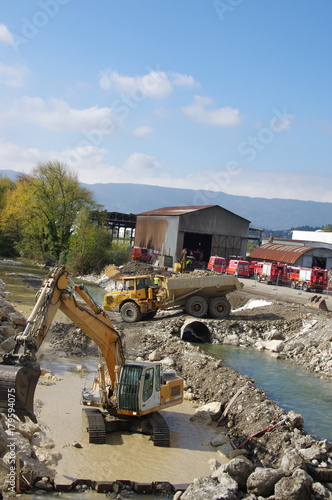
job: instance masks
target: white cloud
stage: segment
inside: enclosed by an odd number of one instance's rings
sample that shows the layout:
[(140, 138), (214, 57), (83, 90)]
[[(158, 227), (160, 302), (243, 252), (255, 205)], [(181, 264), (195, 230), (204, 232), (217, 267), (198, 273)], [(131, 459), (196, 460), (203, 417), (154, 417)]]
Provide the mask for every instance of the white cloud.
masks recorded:
[(136, 137), (144, 138), (148, 138), (152, 137), (154, 131), (152, 127), (148, 126), (141, 126), (139, 127), (138, 127), (132, 131), (132, 135)]
[(206, 124), (227, 127), (238, 126), (243, 122), (238, 110), (227, 106), (225, 107), (213, 109), (205, 109), (213, 103), (212, 99), (202, 96), (196, 95), (194, 98), (194, 103), (188, 106), (183, 107), (183, 111), (187, 116), (195, 121)]
[(25, 80), (29, 73), (28, 69), (22, 65), (11, 66), (0, 63), (0, 84), (12, 87), (23, 87)]
[(106, 150), (92, 146), (68, 148), (61, 150), (44, 150), (37, 148), (29, 148), (0, 139), (0, 160), (1, 170), (11, 170), (27, 174), (31, 173), (32, 169), (42, 162), (57, 160), (67, 165), (72, 171), (77, 173), (80, 181), (92, 184), (98, 182), (112, 182), (112, 176), (115, 171), (119, 183), (121, 169), (105, 164), (104, 158)]
[(123, 165), (124, 170), (131, 172), (137, 173), (139, 177), (146, 174), (150, 175), (153, 174), (161, 169), (161, 164), (156, 160), (154, 156), (149, 155), (141, 153), (135, 152), (128, 157), (125, 161)]
[(13, 47), (15, 47), (15, 39), (14, 37), (9, 30), (6, 25), (0, 23), (0, 41)]
[(101, 135), (108, 135), (117, 131), (121, 125), (121, 121), (116, 115), (111, 108), (100, 108), (96, 106), (83, 109), (77, 109), (71, 108), (67, 102), (56, 98), (51, 98), (48, 102), (38, 97), (23, 97), (17, 105), (5, 114), (5, 118), (11, 118), (17, 120), (36, 124), (43, 128), (56, 131), (63, 130), (73, 130), (85, 132), (88, 134), (98, 133)]
[(189, 88), (197, 88), (201, 86), (191, 75), (187, 75), (178, 73), (169, 73), (169, 75), (173, 83), (173, 85), (181, 86)]
[[(309, 201), (331, 202), (332, 196), (332, 174), (325, 174), (307, 173), (291, 171), (279, 172), (280, 171), (262, 170), (258, 171), (245, 167), (239, 166), (239, 168), (201, 171), (185, 177), (162, 180), (158, 185), (173, 187), (185, 188), (198, 190), (197, 200), (200, 200), (199, 204), (206, 204), (213, 203), (214, 193), (222, 192), (233, 195), (266, 198), (295, 199)], [(270, 183), (273, 178), (273, 184)]]
[(134, 95), (137, 99), (141, 97), (160, 98), (164, 98), (172, 92), (174, 86), (180, 86), (191, 87), (200, 86), (195, 81), (193, 77), (189, 75), (184, 75), (177, 73), (168, 73), (156, 70), (152, 70), (143, 75), (134, 76), (128, 76), (120, 75), (116, 70), (108, 69), (100, 73), (100, 87), (104, 90), (113, 90), (120, 94)]

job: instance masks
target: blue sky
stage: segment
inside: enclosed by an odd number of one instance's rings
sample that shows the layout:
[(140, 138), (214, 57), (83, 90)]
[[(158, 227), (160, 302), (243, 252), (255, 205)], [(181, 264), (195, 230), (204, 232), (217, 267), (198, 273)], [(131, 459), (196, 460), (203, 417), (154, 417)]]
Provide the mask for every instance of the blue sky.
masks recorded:
[(203, 197), (210, 190), (254, 197), (299, 199), (331, 202), (332, 77), (331, 62), (332, 30), (332, 2), (328, 0), (153, 0), (38, 0), (0, 1), (0, 170), (9, 169), (28, 173), (40, 162), (54, 160), (64, 162), (85, 183), (127, 182), (201, 190)]

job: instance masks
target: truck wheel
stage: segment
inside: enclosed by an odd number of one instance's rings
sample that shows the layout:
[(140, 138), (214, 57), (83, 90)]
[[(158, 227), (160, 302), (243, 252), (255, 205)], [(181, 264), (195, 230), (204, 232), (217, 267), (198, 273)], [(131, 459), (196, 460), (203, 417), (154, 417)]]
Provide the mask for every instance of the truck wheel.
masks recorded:
[(209, 311), (212, 317), (220, 319), (227, 317), (230, 314), (231, 308), (229, 301), (225, 298), (221, 297), (216, 297), (212, 299), (211, 299), (209, 303)]
[(132, 323), (140, 321), (142, 319), (142, 315), (139, 307), (136, 303), (132, 302), (127, 302), (122, 306), (120, 311), (122, 319), (126, 322), (128, 323)]
[(303, 282), (302, 286), (302, 290), (306, 292), (309, 291), (309, 287), (307, 283), (305, 282)]
[(294, 289), (296, 288), (296, 281), (294, 280), (292, 281), (291, 282), (291, 288)]
[(186, 313), (192, 316), (197, 317), (203, 317), (207, 314), (208, 308), (208, 304), (206, 300), (202, 297), (198, 296), (193, 296), (188, 299), (186, 303), (185, 308)]

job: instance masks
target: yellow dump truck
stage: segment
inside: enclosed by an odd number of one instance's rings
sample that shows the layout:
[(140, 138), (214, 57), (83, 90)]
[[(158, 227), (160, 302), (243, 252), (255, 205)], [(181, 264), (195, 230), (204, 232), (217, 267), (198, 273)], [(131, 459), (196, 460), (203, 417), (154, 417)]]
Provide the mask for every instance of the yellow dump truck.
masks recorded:
[(183, 309), (189, 315), (201, 318), (209, 314), (214, 318), (224, 318), (228, 316), (231, 309), (227, 294), (236, 290), (241, 290), (243, 286), (237, 277), (229, 275), (192, 276), (180, 277), (169, 277), (160, 276), (153, 278), (147, 275), (123, 277), (118, 283), (119, 290), (105, 294), (103, 308), (107, 311), (116, 311), (121, 313), (122, 319), (126, 322), (131, 323), (154, 317), (157, 311), (173, 308)]

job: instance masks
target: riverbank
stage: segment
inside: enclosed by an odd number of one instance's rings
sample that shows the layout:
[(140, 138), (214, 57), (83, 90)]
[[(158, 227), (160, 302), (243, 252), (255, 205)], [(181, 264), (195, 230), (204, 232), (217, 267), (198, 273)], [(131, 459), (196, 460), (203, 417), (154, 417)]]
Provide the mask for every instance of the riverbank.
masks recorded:
[[(164, 312), (152, 320), (131, 325), (121, 322), (118, 315), (113, 315), (113, 322), (122, 338), (127, 358), (160, 359), (166, 369), (173, 369), (185, 379), (185, 397), (199, 407), (191, 419), (203, 427), (216, 428), (219, 418), (221, 425), (220, 440), (209, 443), (215, 448), (215, 459), (211, 465), (213, 472), (193, 481), (186, 492), (179, 491), (175, 495), (184, 499), (215, 498), (246, 499), (265, 498), (287, 500), (294, 499), (331, 498), (332, 468), (331, 444), (325, 440), (318, 441), (303, 432), (303, 418), (290, 411), (287, 415), (274, 401), (269, 401), (264, 392), (248, 376), (241, 376), (222, 362), (202, 352), (199, 348), (180, 339), (180, 331), (186, 317), (178, 313)], [(303, 304), (274, 302), (261, 307), (242, 309), (251, 297), (244, 291), (229, 295), (233, 312), (228, 320), (203, 320), (212, 331), (214, 341), (243, 346), (253, 345), (260, 349), (268, 349), (273, 356), (287, 356), (297, 363), (296, 351), (299, 360), (316, 356), (320, 365), (309, 367), (318, 374), (329, 378), (331, 340), (329, 336), (330, 312), (311, 311)], [(73, 349), (73, 336), (80, 344), (75, 346), (79, 362), (83, 360), (86, 353), (86, 341), (81, 341), (75, 327), (75, 333), (63, 335), (58, 324), (53, 343), (55, 352)], [(8, 326), (10, 315), (2, 313), (2, 326)], [(321, 335), (317, 343), (316, 338), (320, 331)], [(298, 343), (304, 344), (302, 350)], [(321, 373), (317, 373), (318, 366)]]

